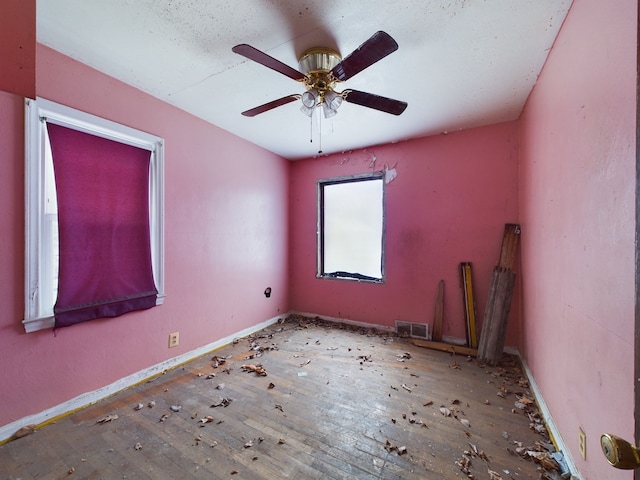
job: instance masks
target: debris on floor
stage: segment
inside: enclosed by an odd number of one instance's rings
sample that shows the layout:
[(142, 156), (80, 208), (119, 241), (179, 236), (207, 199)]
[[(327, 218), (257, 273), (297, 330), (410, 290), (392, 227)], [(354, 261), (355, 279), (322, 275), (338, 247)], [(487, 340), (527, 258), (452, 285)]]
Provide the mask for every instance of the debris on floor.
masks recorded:
[(407, 453), (407, 447), (405, 446), (398, 446), (392, 445), (390, 441), (387, 439), (384, 447), (386, 451), (391, 453), (394, 452), (398, 454), (399, 455), (403, 455)]
[(232, 401), (232, 399), (220, 396), (215, 396), (210, 406), (211, 408), (220, 407), (227, 407)]
[(241, 367), (242, 370), (246, 372), (251, 372), (255, 373), (259, 376), (267, 376), (267, 372), (261, 364), (254, 365), (250, 364), (243, 364)]
[[(411, 339), (402, 339), (393, 333), (360, 326), (337, 324), (317, 318), (291, 315), (274, 326), (243, 338), (235, 338), (231, 344), (203, 357), (195, 367), (184, 367), (193, 394), (177, 394), (179, 388), (164, 382), (171, 372), (141, 393), (124, 398), (119, 420), (111, 426), (100, 427), (101, 431), (129, 432), (124, 448), (146, 449), (141, 458), (155, 457), (158, 444), (136, 433), (145, 429), (145, 435), (169, 433), (177, 438), (186, 431), (189, 436), (184, 442), (199, 460), (196, 468), (204, 469), (207, 462), (227, 461), (224, 471), (233, 475), (250, 477), (251, 464), (277, 466), (274, 445), (284, 445), (278, 455), (295, 456), (308, 436), (322, 448), (327, 441), (327, 453), (339, 464), (339, 455), (347, 455), (360, 435), (365, 443), (356, 447), (358, 457), (374, 456), (375, 478), (460, 478), (502, 480), (525, 479), (559, 480), (568, 470), (563, 458), (550, 441), (546, 426), (517, 357), (508, 355), (496, 366), (487, 365), (468, 355), (465, 360), (428, 348), (429, 355), (412, 349)], [(115, 410), (103, 409), (88, 421), (111, 412), (95, 423), (109, 423), (119, 418)], [(263, 382), (241, 372), (267, 377), (266, 367), (252, 359), (262, 358), (269, 370), (270, 381)], [(226, 407), (234, 403), (228, 410), (216, 410), (216, 417), (201, 414), (208, 407)], [(448, 381), (447, 392), (438, 391), (440, 378)], [(80, 463), (74, 463), (76, 476), (84, 479)], [(373, 384), (381, 391), (377, 396), (366, 389)], [(466, 384), (469, 375), (475, 376), (472, 387)], [(132, 421), (138, 426), (146, 424), (139, 430), (131, 429)], [(338, 402), (331, 400), (337, 391), (341, 396)], [(156, 413), (145, 410), (156, 406), (160, 409)], [(510, 417), (503, 425), (496, 419)], [(343, 338), (342, 329), (353, 335)], [(226, 372), (225, 383), (217, 381)], [(309, 374), (307, 381), (295, 378)], [(359, 397), (350, 392), (368, 392)], [(447, 437), (445, 447), (440, 436)]]
[(35, 432), (36, 428), (36, 424), (32, 424), (24, 426), (17, 431), (15, 432), (14, 437), (16, 439), (22, 438)]
[(399, 362), (404, 362), (409, 359), (411, 359), (411, 354), (407, 352), (403, 352), (405, 353), (399, 354), (396, 357)]
[(220, 357), (219, 357), (216, 355), (214, 355), (211, 360), (213, 361), (212, 366), (213, 368), (217, 368), (221, 365), (225, 364), (226, 362), (226, 358)]
[(97, 424), (102, 424), (110, 422), (118, 419), (119, 418), (117, 414), (112, 414), (107, 416), (106, 416), (96, 421)]

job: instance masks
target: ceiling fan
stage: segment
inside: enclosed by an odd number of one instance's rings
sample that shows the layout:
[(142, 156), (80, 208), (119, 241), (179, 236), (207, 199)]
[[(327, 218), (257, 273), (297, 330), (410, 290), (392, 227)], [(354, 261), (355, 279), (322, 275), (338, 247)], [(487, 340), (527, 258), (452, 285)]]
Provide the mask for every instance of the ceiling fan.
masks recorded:
[(336, 85), (351, 78), (360, 72), (398, 49), (398, 43), (386, 32), (378, 31), (344, 59), (334, 50), (322, 47), (314, 47), (304, 52), (299, 59), (299, 71), (247, 44), (241, 44), (233, 47), (232, 51), (302, 83), (306, 90), (303, 94), (292, 94), (242, 112), (243, 116), (252, 117), (297, 100), (302, 100), (301, 110), (311, 118), (316, 107), (322, 107), (325, 118), (334, 117), (343, 101), (359, 105), (395, 115), (403, 113), (407, 106), (406, 102), (352, 89), (347, 89), (340, 92), (335, 90)]

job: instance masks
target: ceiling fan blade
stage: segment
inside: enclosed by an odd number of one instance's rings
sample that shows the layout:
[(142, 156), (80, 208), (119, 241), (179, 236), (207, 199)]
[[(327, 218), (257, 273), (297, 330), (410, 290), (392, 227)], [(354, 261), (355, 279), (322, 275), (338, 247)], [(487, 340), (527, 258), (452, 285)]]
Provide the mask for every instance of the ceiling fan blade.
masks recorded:
[(255, 48), (247, 44), (241, 44), (233, 47), (232, 51), (282, 74), (296, 80), (300, 81), (306, 78), (304, 74), (278, 60)]
[(398, 49), (398, 44), (390, 35), (383, 31), (378, 31), (355, 50), (334, 67), (331, 72), (338, 80), (343, 81), (350, 78), (383, 58)]
[(401, 101), (368, 93), (355, 90), (346, 90), (342, 94), (345, 101), (381, 111), (387, 113), (395, 115), (399, 115), (404, 112), (408, 105), (406, 102)]
[(243, 112), (242, 113), (243, 116), (252, 117), (278, 107), (292, 102), (300, 99), (300, 95), (293, 94), (267, 103), (262, 105)]

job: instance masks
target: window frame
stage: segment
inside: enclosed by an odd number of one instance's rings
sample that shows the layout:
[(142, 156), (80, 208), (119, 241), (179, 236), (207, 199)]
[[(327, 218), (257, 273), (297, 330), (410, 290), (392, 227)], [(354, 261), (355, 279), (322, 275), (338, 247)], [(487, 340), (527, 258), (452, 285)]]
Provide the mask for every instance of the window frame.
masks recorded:
[[(386, 280), (385, 263), (386, 227), (386, 179), (384, 170), (364, 173), (317, 180), (317, 262), (316, 278), (343, 280), (379, 284), (384, 284)], [(380, 258), (381, 266), (381, 279), (371, 277), (343, 276), (329, 275), (324, 270), (324, 186), (329, 185), (360, 182), (379, 179), (382, 183), (382, 219), (381, 254)]]
[(25, 99), (25, 314), (22, 323), (27, 333), (54, 327), (55, 323), (52, 304), (49, 311), (43, 302), (40, 290), (45, 273), (44, 265), (51, 262), (51, 256), (46, 253), (45, 248), (48, 244), (44, 239), (45, 223), (44, 198), (45, 143), (47, 122), (55, 124), (150, 151), (151, 155), (149, 182), (149, 213), (153, 275), (157, 290), (156, 306), (162, 304), (165, 296), (164, 287), (164, 139), (160, 137), (38, 97), (34, 99)]

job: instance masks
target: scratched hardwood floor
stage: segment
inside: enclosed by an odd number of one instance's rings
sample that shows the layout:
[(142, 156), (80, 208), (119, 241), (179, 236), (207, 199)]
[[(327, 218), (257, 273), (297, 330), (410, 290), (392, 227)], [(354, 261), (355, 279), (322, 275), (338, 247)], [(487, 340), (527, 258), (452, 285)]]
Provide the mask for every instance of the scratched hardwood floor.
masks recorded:
[[(498, 367), (483, 366), (477, 360), (415, 346), (407, 339), (362, 328), (292, 317), (285, 321), (68, 416), (25, 437), (0, 446), (0, 479), (357, 479), (523, 479), (558, 478), (558, 474), (534, 461), (528, 451), (544, 458), (551, 447), (517, 360), (507, 355)], [(262, 366), (267, 376), (242, 369), (242, 365)]]

